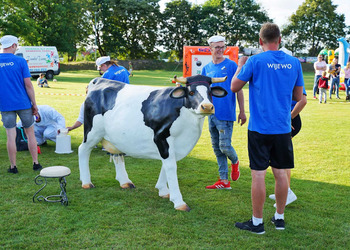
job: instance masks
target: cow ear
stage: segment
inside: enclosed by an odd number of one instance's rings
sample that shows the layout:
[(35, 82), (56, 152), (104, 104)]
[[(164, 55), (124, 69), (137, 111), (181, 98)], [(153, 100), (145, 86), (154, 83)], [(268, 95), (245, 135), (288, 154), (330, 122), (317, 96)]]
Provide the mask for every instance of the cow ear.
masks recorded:
[(185, 87), (179, 86), (181, 87), (177, 87), (171, 91), (170, 96), (172, 98), (178, 99), (183, 98), (187, 96), (187, 89)]
[(228, 94), (226, 90), (223, 88), (219, 86), (214, 86), (216, 87), (211, 87), (211, 92), (213, 96), (220, 98), (224, 97)]

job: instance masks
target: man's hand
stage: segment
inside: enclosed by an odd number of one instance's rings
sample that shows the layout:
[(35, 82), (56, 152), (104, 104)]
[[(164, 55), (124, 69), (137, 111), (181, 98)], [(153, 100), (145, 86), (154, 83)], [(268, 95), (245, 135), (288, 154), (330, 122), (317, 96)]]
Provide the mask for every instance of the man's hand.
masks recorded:
[(246, 116), (244, 112), (240, 112), (238, 116), (238, 121), (237, 121), (239, 125), (240, 123), (241, 127), (244, 123), (245, 125), (247, 118), (246, 120)]
[(32, 108), (32, 112), (34, 116), (38, 116), (38, 109), (37, 105), (32, 105), (31, 110)]
[(243, 56), (239, 58), (238, 63), (238, 67), (241, 67), (245, 64), (249, 57), (245, 56)]

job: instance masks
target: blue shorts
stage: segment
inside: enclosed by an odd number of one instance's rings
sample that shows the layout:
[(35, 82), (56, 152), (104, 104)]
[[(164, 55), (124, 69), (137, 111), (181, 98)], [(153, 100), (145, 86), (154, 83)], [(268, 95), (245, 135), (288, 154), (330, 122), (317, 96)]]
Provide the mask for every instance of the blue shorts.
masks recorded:
[(25, 110), (9, 111), (2, 111), (1, 113), (3, 125), (6, 129), (10, 129), (16, 127), (17, 113), (20, 118), (22, 122), (22, 126), (25, 128), (29, 128), (29, 127), (33, 126), (34, 122), (34, 118), (32, 109), (23, 109)]
[(261, 171), (266, 170), (270, 166), (274, 168), (281, 169), (289, 169), (294, 168), (294, 162), (293, 147), (291, 137), (291, 133), (281, 134), (261, 134), (257, 132), (248, 130), (248, 149), (251, 169)]

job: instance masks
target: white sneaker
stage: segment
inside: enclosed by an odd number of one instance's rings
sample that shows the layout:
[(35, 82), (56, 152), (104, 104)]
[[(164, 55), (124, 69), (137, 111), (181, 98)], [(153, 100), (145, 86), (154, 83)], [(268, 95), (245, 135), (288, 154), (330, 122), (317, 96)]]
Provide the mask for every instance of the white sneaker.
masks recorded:
[[(288, 205), (296, 200), (297, 200), (297, 196), (295, 194), (291, 189), (288, 193), (286, 204), (286, 206)], [(271, 197), (272, 195), (271, 195), (268, 197), (272, 199)], [(274, 207), (276, 207), (276, 203), (275, 202)], [(273, 194), (274, 199), (275, 197), (275, 195)]]
[(276, 194), (272, 194), (268, 196), (270, 197), (269, 198), (273, 200), (276, 200), (275, 195)]

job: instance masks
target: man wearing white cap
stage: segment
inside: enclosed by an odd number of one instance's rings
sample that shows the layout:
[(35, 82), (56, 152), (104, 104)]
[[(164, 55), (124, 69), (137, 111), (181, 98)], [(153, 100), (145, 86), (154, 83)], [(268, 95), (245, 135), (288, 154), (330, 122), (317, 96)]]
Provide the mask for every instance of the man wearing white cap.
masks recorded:
[(96, 61), (96, 65), (97, 65), (99, 70), (100, 70), (105, 73), (102, 76), (102, 78), (119, 81), (122, 82), (129, 84), (129, 74), (130, 74), (126, 68), (122, 66), (118, 65), (116, 61), (111, 60), (109, 56), (102, 56), (104, 57), (99, 57)]
[[(218, 168), (220, 179), (212, 185), (205, 187), (208, 189), (231, 189), (230, 182), (228, 179), (228, 172), (227, 157), (231, 162), (231, 172), (230, 176), (233, 181), (237, 181), (240, 175), (239, 168), (239, 162), (237, 154), (231, 144), (231, 140), (233, 128), (233, 124), (236, 119), (236, 95), (230, 91), (231, 80), (236, 72), (237, 64), (233, 61), (224, 57), (224, 52), (226, 48), (225, 43), (225, 38), (221, 36), (211, 36), (208, 41), (212, 55), (212, 62), (203, 67), (202, 74), (211, 77), (227, 77), (225, 82), (212, 84), (212, 86), (220, 86), (226, 89), (228, 93), (224, 98), (219, 98), (213, 97), (213, 102), (215, 109), (215, 114), (208, 117), (209, 125), (209, 129), (211, 136), (212, 146), (217, 159), (219, 170)], [(246, 121), (246, 116), (244, 110), (244, 99), (243, 92), (242, 90), (236, 93), (240, 111), (238, 117), (238, 121), (242, 126)]]
[(7, 172), (17, 174), (18, 172), (16, 165), (16, 145), (15, 141), (16, 135), (16, 117), (19, 116), (23, 123), (23, 126), (28, 138), (28, 147), (32, 157), (33, 163), (33, 170), (39, 170), (43, 167), (38, 163), (37, 144), (34, 133), (34, 120), (33, 115), (38, 115), (38, 109), (36, 103), (34, 89), (30, 79), (31, 76), (29, 70), (28, 65), (25, 59), (14, 55), (18, 45), (18, 41), (17, 37), (10, 35), (5, 35), (0, 40), (1, 46), (3, 51), (0, 55), (0, 89), (0, 108), (3, 125), (6, 129), (7, 139), (7, 149), (11, 165)]

